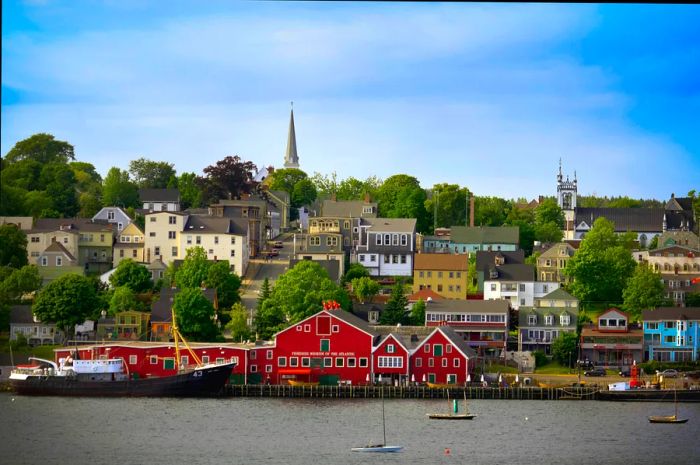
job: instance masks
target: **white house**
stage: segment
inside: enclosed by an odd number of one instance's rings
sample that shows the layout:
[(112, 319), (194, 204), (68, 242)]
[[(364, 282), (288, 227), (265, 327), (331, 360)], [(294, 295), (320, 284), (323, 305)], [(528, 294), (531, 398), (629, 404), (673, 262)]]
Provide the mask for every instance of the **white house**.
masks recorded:
[(415, 252), (416, 219), (362, 218), (359, 223), (359, 240), (352, 253), (351, 262), (361, 264), (367, 268), (372, 276), (412, 276), (413, 264), (413, 256)]
[(509, 300), (512, 308), (517, 310), (521, 306), (533, 307), (535, 298), (540, 298), (559, 288), (560, 284), (554, 281), (542, 282), (535, 281), (535, 271), (533, 265), (519, 264), (492, 266), (484, 276), (484, 300), (497, 300), (502, 299)]

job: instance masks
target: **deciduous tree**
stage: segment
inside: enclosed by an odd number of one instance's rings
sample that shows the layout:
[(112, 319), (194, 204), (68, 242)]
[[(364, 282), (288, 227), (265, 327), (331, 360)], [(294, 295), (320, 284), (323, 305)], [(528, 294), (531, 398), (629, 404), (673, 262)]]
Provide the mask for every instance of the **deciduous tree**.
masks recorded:
[(137, 300), (136, 295), (132, 289), (126, 286), (116, 287), (109, 302), (109, 314), (113, 316), (119, 312), (136, 310), (140, 310), (142, 306), (140, 302)]
[(352, 280), (352, 288), (356, 297), (360, 303), (365, 303), (365, 301), (372, 301), (373, 297), (377, 295), (380, 289), (379, 283), (369, 277), (366, 276), (358, 278)]
[(33, 311), (41, 321), (54, 323), (68, 335), (76, 324), (81, 324), (98, 310), (100, 305), (95, 284), (91, 278), (73, 273), (64, 275), (53, 281), (39, 291), (34, 301)]
[(558, 338), (553, 341), (551, 347), (553, 358), (563, 365), (570, 366), (571, 368), (577, 359), (578, 336), (573, 332), (562, 332)]
[(139, 188), (167, 188), (170, 179), (176, 175), (173, 163), (148, 160), (142, 157), (136, 160), (131, 161), (129, 167), (129, 172), (133, 180)]
[(661, 274), (645, 264), (641, 263), (637, 265), (632, 277), (627, 281), (627, 285), (623, 292), (623, 296), (624, 302), (623, 307), (625, 311), (629, 312), (634, 320), (640, 320), (642, 310), (654, 309), (664, 304), (665, 300), (664, 291)]
[(139, 202), (138, 189), (135, 183), (130, 180), (128, 172), (121, 170), (116, 167), (112, 167), (109, 171), (104, 181), (103, 190), (103, 204), (107, 206), (119, 206), (125, 208), (132, 207), (136, 208), (139, 207)]
[(5, 278), (0, 280), (0, 294), (11, 300), (17, 301), (24, 295), (38, 290), (42, 284), (42, 279), (39, 274), (37, 266), (33, 265), (26, 265), (19, 269), (15, 269), (9, 268), (13, 271)]
[(210, 263), (207, 259), (206, 251), (201, 247), (197, 246), (187, 250), (186, 256), (183, 262), (175, 273), (175, 285), (179, 288), (198, 288), (205, 284), (209, 273)]
[(27, 238), (24, 232), (14, 225), (10, 224), (0, 225), (0, 244), (3, 244), (0, 248), (0, 266), (9, 266), (15, 268), (20, 268), (28, 264), (27, 253)]
[(229, 262), (226, 260), (210, 263), (205, 282), (207, 287), (216, 289), (218, 301), (220, 308), (229, 308), (240, 301), (240, 296), (239, 292), (241, 284), (241, 278), (236, 274), (231, 272)]
[(426, 302), (420, 299), (414, 303), (411, 309), (411, 324), (418, 326), (425, 326), (425, 318)]
[(426, 232), (428, 229), (428, 215), (425, 208), (426, 194), (415, 177), (403, 174), (398, 174), (391, 177), (384, 181), (378, 192), (378, 200), (379, 216), (387, 218), (416, 218), (416, 227), (419, 232)]
[(16, 143), (12, 149), (6, 155), (6, 162), (11, 163), (20, 162), (24, 160), (32, 160), (41, 164), (45, 164), (57, 162), (64, 163), (75, 159), (74, 148), (72, 145), (64, 141), (56, 140), (53, 135), (45, 133), (39, 133)]
[(254, 186), (253, 177), (256, 169), (256, 165), (249, 161), (243, 161), (237, 156), (229, 156), (219, 161), (214, 165), (209, 166), (204, 169), (205, 177), (199, 178), (197, 182), (203, 190), (203, 200), (207, 202), (223, 199), (238, 199), (242, 194), (252, 192)]
[(123, 287), (127, 287), (136, 293), (149, 291), (153, 286), (152, 277), (150, 271), (144, 266), (131, 259), (122, 259), (114, 272), (110, 275), (109, 280), (112, 286), (116, 288)]
[(249, 339), (251, 335), (251, 330), (248, 324), (248, 312), (240, 302), (233, 305), (230, 314), (230, 320), (226, 326), (226, 328), (230, 333), (233, 340), (241, 342)]
[(182, 334), (189, 339), (195, 341), (214, 341), (219, 337), (220, 333), (214, 319), (215, 314), (215, 310), (212, 304), (204, 295), (200, 288), (186, 288), (177, 293), (174, 300), (174, 308), (179, 329)]

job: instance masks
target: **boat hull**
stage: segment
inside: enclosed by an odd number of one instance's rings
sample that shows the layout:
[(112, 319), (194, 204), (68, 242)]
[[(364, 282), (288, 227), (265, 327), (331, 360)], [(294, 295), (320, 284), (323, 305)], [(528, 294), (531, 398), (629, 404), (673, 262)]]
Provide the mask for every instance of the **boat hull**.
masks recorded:
[(70, 396), (113, 397), (209, 397), (221, 394), (235, 364), (231, 363), (208, 367), (188, 372), (166, 377), (118, 380), (92, 380), (88, 377), (58, 376), (30, 376), (25, 379), (10, 379), (11, 386), (16, 393), (22, 395)]
[(429, 419), (440, 420), (471, 420), (473, 419), (478, 415), (474, 414), (427, 414)]
[(400, 452), (403, 448), (403, 446), (370, 446), (366, 447), (359, 447), (350, 449), (354, 452), (359, 452), (380, 453), (387, 453)]
[[(672, 390), (644, 389), (632, 389), (623, 391), (599, 391), (596, 397), (599, 400), (614, 401), (639, 401), (674, 402), (674, 394)], [(677, 390), (676, 397), (678, 402), (700, 402), (700, 390)]]
[(679, 419), (675, 415), (671, 416), (649, 416), (649, 423), (668, 423), (677, 424), (686, 423), (689, 419)]

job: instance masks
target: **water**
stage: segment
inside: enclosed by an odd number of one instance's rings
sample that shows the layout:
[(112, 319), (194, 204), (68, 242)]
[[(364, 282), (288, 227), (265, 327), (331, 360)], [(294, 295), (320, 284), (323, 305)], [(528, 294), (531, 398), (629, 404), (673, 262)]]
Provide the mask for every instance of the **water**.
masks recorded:
[(647, 423), (648, 414), (671, 414), (674, 406), (669, 403), (614, 403), (587, 401), (520, 401), (474, 400), (469, 403), (470, 411), (479, 415), (474, 421), (430, 421), (425, 413), (450, 411), (446, 400), (385, 400), (387, 444), (405, 446), (400, 454), (364, 454), (351, 452), (349, 448), (382, 441), (381, 401), (370, 399), (333, 400), (232, 398), (218, 399), (112, 399), (28, 397), (0, 393), (0, 464), (76, 464), (282, 464), (286, 465), (327, 464), (592, 464), (694, 464), (700, 462), (700, 404), (680, 404), (680, 413), (691, 420), (685, 425), (655, 425)]

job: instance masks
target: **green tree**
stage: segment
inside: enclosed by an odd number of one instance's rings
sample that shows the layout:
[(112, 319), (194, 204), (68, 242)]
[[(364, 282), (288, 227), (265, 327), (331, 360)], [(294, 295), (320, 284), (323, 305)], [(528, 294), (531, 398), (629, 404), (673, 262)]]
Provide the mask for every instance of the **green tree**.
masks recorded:
[(539, 226), (549, 223), (554, 223), (559, 229), (563, 229), (565, 224), (565, 218), (562, 210), (557, 203), (555, 199), (551, 198), (545, 198), (535, 209), (534, 215), (535, 217), (535, 224)]
[(54, 323), (67, 334), (77, 324), (81, 324), (97, 310), (100, 304), (94, 280), (74, 273), (64, 275), (53, 281), (39, 291), (34, 302), (33, 311), (41, 321)]
[(417, 232), (426, 232), (429, 228), (429, 219), (428, 214), (425, 208), (426, 194), (424, 190), (420, 187), (419, 181), (414, 177), (403, 174), (391, 176), (391, 177), (384, 181), (378, 192), (378, 202), (379, 216), (387, 218), (415, 218)]
[(535, 239), (543, 243), (548, 242), (560, 242), (563, 237), (563, 231), (556, 223), (552, 222), (546, 222), (548, 223), (540, 224), (536, 225), (534, 229), (534, 235)]
[(425, 317), (426, 303), (420, 298), (418, 301), (414, 303), (411, 309), (411, 315), (410, 313), (411, 320), (411, 324), (418, 326), (425, 326)]
[(131, 259), (123, 259), (109, 278), (110, 283), (114, 288), (127, 287), (136, 293), (145, 292), (153, 288), (153, 284), (151, 274), (147, 268)]
[(700, 307), (700, 292), (690, 292), (692, 293), (687, 293), (685, 296), (685, 303), (687, 307)]
[(560, 364), (572, 367), (577, 360), (578, 346), (578, 338), (575, 332), (562, 332), (558, 338), (553, 341), (551, 347), (553, 358), (559, 362)]
[(8, 268), (13, 271), (5, 278), (0, 280), (0, 294), (11, 300), (15, 301), (20, 300), (23, 295), (36, 291), (42, 286), (42, 279), (39, 274), (37, 266), (33, 265), (26, 265), (19, 269)]
[(364, 277), (369, 277), (370, 275), (368, 270), (362, 265), (358, 263), (352, 263), (347, 269), (345, 273), (341, 279), (341, 284), (346, 285), (347, 283), (351, 283), (354, 279)]
[(20, 268), (28, 264), (27, 253), (27, 239), (25, 233), (16, 226), (11, 224), (0, 225), (0, 244), (3, 244), (0, 248), (0, 266), (9, 266), (15, 268)]
[(207, 287), (216, 289), (218, 301), (220, 308), (229, 308), (240, 301), (240, 296), (239, 292), (241, 284), (241, 278), (236, 274), (231, 272), (229, 262), (225, 260), (210, 264), (205, 282)]
[(432, 226), (443, 227), (449, 227), (457, 225), (467, 225), (467, 196), (469, 192), (467, 188), (460, 188), (460, 185), (443, 183), (433, 185), (430, 196), (425, 203), (425, 207), (428, 215), (432, 217)]
[(53, 209), (53, 201), (45, 191), (30, 191), (26, 193), (24, 200), (24, 207), (26, 213), (35, 218), (44, 217), (43, 212)]
[(628, 280), (627, 285), (623, 292), (623, 296), (624, 302), (623, 307), (625, 311), (629, 312), (633, 319), (639, 321), (641, 317), (642, 310), (649, 309), (654, 309), (660, 306), (664, 303), (665, 297), (664, 287), (662, 281), (661, 274), (645, 264), (638, 264), (632, 277)]
[(511, 209), (511, 202), (501, 198), (495, 197), (485, 197), (475, 196), (475, 224), (483, 226), (501, 226), (505, 223), (508, 213)]
[(308, 205), (315, 201), (317, 197), (317, 192), (313, 183), (308, 179), (302, 179), (295, 184), (291, 196), (291, 204), (292, 208), (300, 208), (301, 206)]
[(651, 241), (650, 241), (648, 246), (648, 250), (654, 250), (658, 248), (658, 244), (659, 236), (654, 236)]
[(202, 206), (202, 196), (201, 191), (197, 183), (197, 177), (195, 173), (189, 173), (185, 172), (180, 175), (177, 181), (177, 188), (179, 189), (181, 201), (181, 205), (183, 209), (192, 208), (198, 208)]
[(265, 181), (265, 183), (269, 185), (270, 190), (280, 190), (288, 192), (292, 196), (295, 187), (297, 183), (303, 180), (308, 179), (308, 175), (302, 170), (295, 168), (284, 168), (273, 171)]
[(258, 297), (256, 310), (260, 310), (265, 301), (270, 297), (272, 290), (271, 285), (270, 287), (269, 278), (265, 277), (261, 286)]
[(310, 178), (316, 187), (317, 191), (319, 197), (329, 199), (333, 194), (338, 195), (339, 184), (336, 171), (335, 171), (328, 175), (324, 175), (316, 171), (313, 176)]
[(56, 140), (53, 135), (45, 133), (38, 133), (24, 140), (17, 142), (11, 150), (6, 154), (5, 161), (8, 163), (16, 163), (25, 160), (30, 160), (35, 161), (41, 164), (45, 164), (57, 162), (64, 163), (75, 159), (74, 151), (74, 147), (67, 142)]
[(79, 210), (78, 215), (83, 218), (90, 218), (99, 212), (102, 207), (102, 204), (99, 196), (92, 192), (84, 192), (79, 195), (78, 200)]
[(569, 286), (571, 292), (583, 302), (609, 302), (622, 303), (622, 291), (626, 288), (627, 280), (633, 275), (636, 264), (631, 255), (630, 251), (623, 245), (623, 241), (614, 231), (614, 224), (601, 216), (594, 223), (592, 228), (582, 241), (577, 253), (568, 261), (564, 273), (573, 280)]
[(265, 300), (261, 310), (256, 314), (256, 328), (262, 337), (268, 337), (276, 331), (282, 329), (279, 324), (293, 324), (323, 309), (321, 301), (330, 300), (335, 300), (345, 309), (350, 307), (350, 301), (347, 293), (330, 279), (327, 272), (318, 263), (311, 261), (301, 261), (278, 278), (269, 298)]
[(131, 161), (129, 167), (129, 172), (133, 180), (139, 188), (167, 188), (170, 179), (176, 175), (173, 163), (151, 161), (142, 157), (136, 160)]
[(178, 288), (198, 288), (205, 284), (207, 279), (211, 263), (207, 259), (206, 251), (201, 247), (197, 246), (187, 250), (186, 256), (183, 262), (175, 273), (175, 283)]
[(352, 280), (352, 286), (354, 294), (360, 303), (365, 303), (365, 301), (372, 301), (373, 297), (377, 295), (380, 289), (379, 283), (367, 276), (358, 278)]
[(230, 320), (226, 326), (226, 328), (230, 333), (233, 340), (236, 341), (242, 342), (251, 338), (251, 330), (248, 324), (248, 312), (241, 303), (237, 303), (232, 306)]
[(130, 180), (128, 172), (120, 170), (119, 168), (113, 167), (109, 171), (104, 181), (103, 190), (103, 204), (107, 206), (119, 206), (125, 208), (131, 207), (138, 208), (139, 204), (138, 188), (136, 184)]
[(45, 165), (42, 169), (40, 177), (40, 181), (47, 195), (52, 201), (52, 208), (60, 213), (62, 217), (74, 217), (79, 210), (78, 200), (76, 188), (77, 184), (74, 173), (69, 166), (64, 163), (50, 163)]
[(181, 290), (176, 294), (173, 305), (175, 312), (179, 329), (182, 334), (191, 341), (215, 341), (220, 333), (214, 319), (215, 315), (215, 310), (212, 304), (204, 295), (200, 288), (187, 288)]
[(119, 312), (135, 310), (141, 310), (142, 306), (140, 302), (137, 300), (136, 295), (132, 289), (126, 286), (116, 287), (109, 302), (109, 314), (113, 316)]
[(17, 216), (25, 213), (25, 208), (24, 203), (27, 192), (26, 190), (18, 187), (11, 186), (4, 175), (5, 171), (1, 171), (0, 174), (0, 215), (5, 216)]
[(511, 208), (506, 218), (505, 225), (518, 226), (520, 247), (524, 250), (526, 255), (530, 255), (532, 252), (536, 233), (535, 228), (533, 225), (534, 217), (534, 210), (521, 208), (511, 203)]
[(404, 288), (403, 283), (400, 279), (392, 288), (392, 293), (380, 316), (380, 323), (383, 325), (395, 325), (400, 323), (403, 324), (407, 322), (406, 315), (406, 308), (408, 305), (408, 301), (404, 293)]

